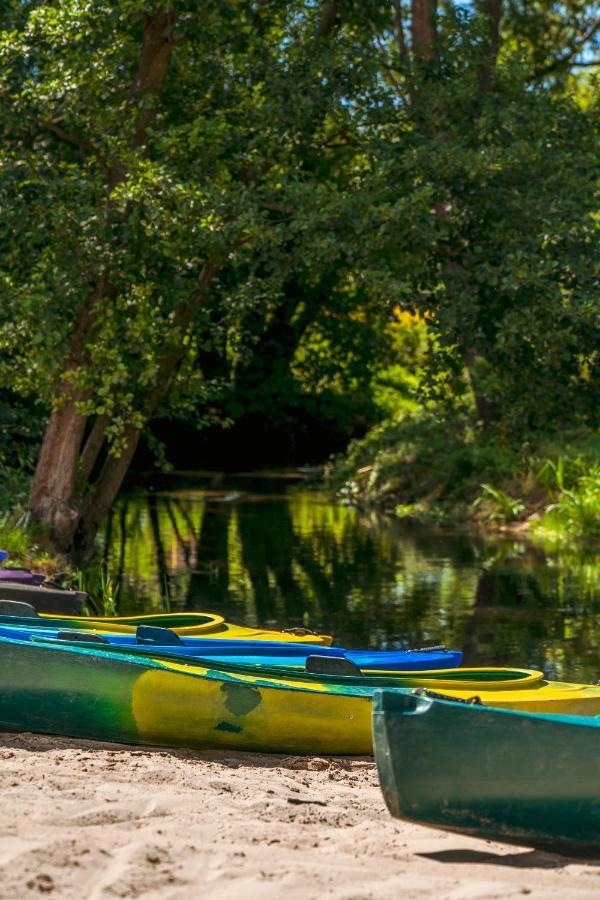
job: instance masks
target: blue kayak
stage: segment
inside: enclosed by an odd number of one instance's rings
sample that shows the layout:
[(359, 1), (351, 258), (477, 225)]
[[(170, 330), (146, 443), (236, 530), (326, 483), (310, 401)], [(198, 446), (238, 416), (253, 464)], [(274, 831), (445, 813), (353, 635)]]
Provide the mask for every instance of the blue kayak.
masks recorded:
[(304, 669), (309, 656), (348, 660), (361, 670), (402, 671), (416, 671), (457, 668), (462, 663), (462, 653), (439, 647), (425, 648), (417, 650), (359, 650), (278, 642), (226, 639), (216, 640), (208, 638), (181, 637), (168, 629), (148, 626), (139, 626), (135, 634), (80, 632), (68, 629), (62, 630), (31, 626), (1, 625), (0, 637), (22, 640), (61, 640), (107, 643), (113, 646), (135, 646), (146, 649), (149, 653), (158, 652), (190, 657), (200, 657), (226, 663), (235, 663), (253, 666), (273, 665)]

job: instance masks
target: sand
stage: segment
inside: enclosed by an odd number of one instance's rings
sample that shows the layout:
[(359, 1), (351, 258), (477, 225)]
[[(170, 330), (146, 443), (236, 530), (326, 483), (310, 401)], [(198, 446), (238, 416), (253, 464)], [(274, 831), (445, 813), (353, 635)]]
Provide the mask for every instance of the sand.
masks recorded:
[(0, 734), (0, 898), (197, 898), (213, 900), (342, 898), (346, 900), (396, 900), (403, 898), (578, 898), (599, 896), (600, 864), (453, 835), (392, 820), (386, 811), (372, 760), (304, 758), (132, 748), (45, 736)]

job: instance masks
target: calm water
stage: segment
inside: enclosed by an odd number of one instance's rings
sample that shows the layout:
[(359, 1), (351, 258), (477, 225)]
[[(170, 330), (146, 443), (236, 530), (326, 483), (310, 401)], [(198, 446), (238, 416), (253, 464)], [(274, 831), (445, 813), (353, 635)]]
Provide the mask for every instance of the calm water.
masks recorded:
[(516, 664), (544, 669), (550, 676), (597, 682), (600, 677), (600, 560), (593, 550), (559, 552), (513, 539), (491, 540), (465, 534), (413, 527), (383, 517), (362, 514), (308, 488), (301, 480), (275, 473), (271, 476), (192, 476), (170, 478), (168, 486), (124, 497), (111, 515), (104, 532), (104, 553), (119, 584), (118, 605), (120, 613), (191, 610), (217, 612), (234, 622), (279, 628), (299, 624), (334, 634), (337, 644), (366, 647), (421, 646), (439, 643), (464, 650), (466, 664)]

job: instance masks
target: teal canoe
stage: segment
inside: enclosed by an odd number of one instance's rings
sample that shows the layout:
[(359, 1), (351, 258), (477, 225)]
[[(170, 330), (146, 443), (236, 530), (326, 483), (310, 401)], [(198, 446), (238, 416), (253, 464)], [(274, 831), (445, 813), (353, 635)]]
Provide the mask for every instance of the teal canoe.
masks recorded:
[(426, 825), (483, 838), (590, 855), (600, 855), (600, 723), (599, 718), (525, 713), (476, 706), (387, 691), (377, 691), (374, 696), (373, 729), (375, 755), (384, 797), (393, 816)]

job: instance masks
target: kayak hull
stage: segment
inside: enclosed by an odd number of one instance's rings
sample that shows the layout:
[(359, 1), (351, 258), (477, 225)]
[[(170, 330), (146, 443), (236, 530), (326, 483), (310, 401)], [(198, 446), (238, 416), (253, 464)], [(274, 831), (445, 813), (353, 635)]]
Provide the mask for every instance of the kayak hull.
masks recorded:
[(418, 823), (479, 837), (573, 852), (600, 854), (600, 756), (598, 749), (600, 722), (591, 718), (523, 714), (435, 700), (385, 691), (375, 693), (373, 712), (373, 731), (376, 761), (386, 803), (392, 815)]
[(174, 663), (96, 650), (64, 648), (2, 640), (0, 644), (0, 729), (49, 733), (96, 740), (205, 749), (229, 749), (296, 754), (372, 754), (370, 696), (339, 695), (328, 691), (310, 690), (288, 678), (285, 687), (197, 667), (181, 667)]

